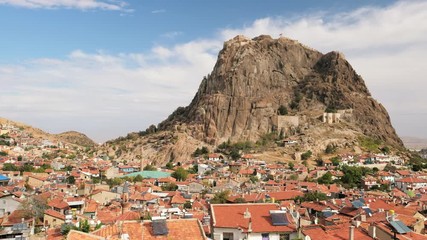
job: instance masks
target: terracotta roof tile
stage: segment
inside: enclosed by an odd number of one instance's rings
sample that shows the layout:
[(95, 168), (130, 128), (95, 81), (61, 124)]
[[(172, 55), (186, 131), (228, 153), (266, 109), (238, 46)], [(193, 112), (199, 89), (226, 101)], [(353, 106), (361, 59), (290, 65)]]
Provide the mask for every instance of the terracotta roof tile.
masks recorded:
[[(249, 223), (251, 218), (252, 226), (252, 232), (295, 232), (295, 227), (294, 222), (287, 226), (274, 226), (271, 219), (270, 214), (270, 210), (280, 210), (280, 206), (276, 204), (211, 204), (211, 211), (213, 215), (214, 222), (213, 226), (223, 228), (241, 228), (244, 232), (248, 232)], [(250, 218), (244, 218), (244, 214), (247, 210), (251, 216)]]

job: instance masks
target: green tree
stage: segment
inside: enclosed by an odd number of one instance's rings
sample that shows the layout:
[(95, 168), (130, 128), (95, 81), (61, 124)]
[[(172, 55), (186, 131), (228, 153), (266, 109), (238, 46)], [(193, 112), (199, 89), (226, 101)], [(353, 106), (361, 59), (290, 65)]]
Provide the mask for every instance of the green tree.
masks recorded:
[(294, 170), (294, 166), (295, 166), (293, 162), (289, 162), (289, 165), (288, 163), (290, 170)]
[(306, 152), (301, 154), (301, 160), (308, 160), (312, 155), (312, 154), (311, 150), (309, 150)]
[(326, 194), (324, 193), (319, 192), (315, 191), (305, 193), (303, 196), (296, 197), (296, 201), (304, 202), (309, 201), (320, 201), (327, 200), (328, 198)]
[(280, 105), (280, 107), (278, 109), (279, 115), (286, 115), (288, 114), (288, 110), (286, 106), (282, 105)]
[(188, 202), (184, 203), (183, 207), (186, 209), (191, 209), (192, 207), (192, 206), (191, 202), (186, 201)]
[(246, 203), (246, 200), (244, 198), (240, 197), (239, 197), (235, 199), (234, 202), (235, 203)]
[(145, 171), (157, 171), (157, 168), (153, 165), (149, 164), (147, 165), (142, 169)]
[(142, 175), (138, 174), (138, 175), (134, 177), (133, 182), (142, 182), (143, 178)]
[(234, 149), (230, 152), (230, 157), (234, 160), (240, 159), (241, 157), (241, 156), (238, 150)]
[(249, 178), (249, 180), (253, 183), (258, 182), (259, 181), (258, 177), (257, 177), (253, 175), (252, 174)]
[(68, 235), (68, 234), (70, 231), (70, 230), (74, 229), (74, 226), (71, 224), (65, 223), (61, 225), (61, 227), (60, 231), (63, 236)]
[(161, 187), (163, 191), (175, 191), (179, 188), (178, 187), (175, 183), (168, 183), (161, 186)]
[(166, 169), (170, 169), (168, 170), (173, 169), (173, 167), (174, 167), (172, 162), (170, 161), (166, 164), (165, 168), (166, 166)]
[(0, 151), (0, 156), (8, 156), (8, 153), (3, 151)]
[(336, 147), (330, 144), (328, 144), (325, 150), (325, 153), (328, 154), (332, 154), (336, 152)]
[(316, 165), (319, 166), (323, 166), (324, 162), (323, 159), (319, 158), (318, 158), (314, 161), (316, 161)]
[(299, 178), (297, 174), (293, 174), (290, 176), (290, 180), (295, 180), (293, 181), (298, 180), (298, 178)]
[(337, 155), (336, 157), (334, 157), (330, 159), (333, 165), (334, 166), (338, 166), (340, 163), (340, 159)]
[(178, 167), (175, 172), (174, 172), (170, 175), (175, 178), (176, 179), (178, 180), (176, 181), (185, 181), (187, 179), (188, 175), (188, 171), (187, 171), (183, 168), (182, 167)]
[(216, 193), (215, 194), (213, 198), (210, 202), (210, 203), (215, 204), (219, 204), (226, 203), (228, 198), (230, 194), (230, 192), (226, 190), (227, 191), (224, 191)]
[(73, 176), (69, 176), (67, 179), (67, 183), (71, 184), (75, 184), (75, 177)]
[(90, 226), (87, 219), (83, 220), (85, 221), (79, 221), (79, 225), (78, 230), (84, 232), (88, 233), (90, 230)]
[(332, 184), (333, 182), (332, 177), (334, 176), (329, 172), (326, 173), (321, 177), (318, 179), (318, 183), (323, 184)]
[(5, 163), (3, 166), (3, 170), (6, 171), (18, 171), (18, 167), (17, 167), (13, 164), (9, 163)]

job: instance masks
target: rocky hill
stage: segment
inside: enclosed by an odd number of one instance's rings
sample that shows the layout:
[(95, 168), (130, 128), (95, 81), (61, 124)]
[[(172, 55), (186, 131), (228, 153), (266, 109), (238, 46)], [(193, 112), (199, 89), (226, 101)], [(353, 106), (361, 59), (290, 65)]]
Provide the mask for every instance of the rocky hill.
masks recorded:
[[(126, 138), (106, 144), (106, 151), (113, 155), (112, 146), (121, 146), (120, 156), (127, 158), (135, 157), (134, 150), (138, 150), (138, 157), (152, 159), (162, 163), (169, 160), (185, 160), (199, 146), (206, 145), (212, 148), (225, 141), (257, 141), (264, 135), (273, 132), (285, 137), (295, 139), (299, 147), (282, 150), (284, 155), (307, 149), (322, 151), (328, 143), (343, 147), (352, 147), (358, 145), (358, 139), (362, 136), (378, 139), (385, 144), (399, 148), (403, 145), (391, 124), (389, 115), (382, 105), (373, 99), (362, 78), (355, 71), (341, 53), (335, 52), (324, 54), (287, 38), (273, 39), (269, 36), (260, 36), (253, 39), (238, 36), (224, 43), (212, 73), (203, 79), (197, 93), (189, 106), (179, 108), (157, 127), (153, 127), (139, 135), (131, 134)], [(155, 146), (162, 141), (168, 143)]]
[(51, 134), (44, 131), (40, 129), (21, 123), (9, 120), (4, 118), (0, 118), (0, 125), (11, 125), (20, 128), (24, 131), (29, 134), (35, 138), (57, 141), (70, 144), (75, 145), (82, 147), (95, 147), (97, 144), (92, 140), (85, 135), (81, 133), (75, 131), (71, 131), (58, 134)]

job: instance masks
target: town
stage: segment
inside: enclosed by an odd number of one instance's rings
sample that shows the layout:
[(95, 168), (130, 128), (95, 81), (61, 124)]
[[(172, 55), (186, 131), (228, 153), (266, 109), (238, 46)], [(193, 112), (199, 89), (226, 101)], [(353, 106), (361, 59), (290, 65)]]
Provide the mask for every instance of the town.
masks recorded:
[[(198, 148), (189, 163), (169, 162), (163, 167), (145, 165), (140, 161), (117, 162), (107, 156), (96, 156), (94, 149), (34, 137), (18, 126), (3, 124), (0, 130), (0, 181), (1, 185), (0, 206), (1, 229), (0, 238), (5, 239), (194, 239), (234, 240), (239, 239), (285, 240), (296, 239), (426, 239), (427, 189), (427, 175), (418, 164), (410, 166), (401, 156), (390, 155), (388, 148), (379, 153), (339, 154), (328, 159), (314, 159), (314, 165), (309, 165), (306, 160), (312, 158), (311, 152), (302, 153), (298, 162), (271, 162), (266, 159), (259, 159), (252, 154), (232, 150), (233, 154), (223, 154), (227, 151), (209, 152), (208, 148)], [(230, 147), (230, 143), (223, 143), (219, 150)], [(328, 147), (325, 151), (333, 155), (335, 149)]]

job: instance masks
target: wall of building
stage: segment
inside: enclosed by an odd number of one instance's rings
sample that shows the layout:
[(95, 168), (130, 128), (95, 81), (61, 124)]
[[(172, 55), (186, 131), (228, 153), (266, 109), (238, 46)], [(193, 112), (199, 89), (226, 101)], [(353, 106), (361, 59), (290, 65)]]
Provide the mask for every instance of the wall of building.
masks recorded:
[(278, 131), (282, 130), (280, 129), (285, 129), (285, 130), (291, 127), (298, 127), (299, 125), (299, 116), (282, 116), (278, 115), (278, 116), (273, 117), (273, 123), (277, 128)]
[(45, 214), (44, 217), (44, 223), (45, 225), (50, 227), (53, 228), (58, 227), (65, 223), (65, 221), (57, 218), (52, 217), (52, 216)]

